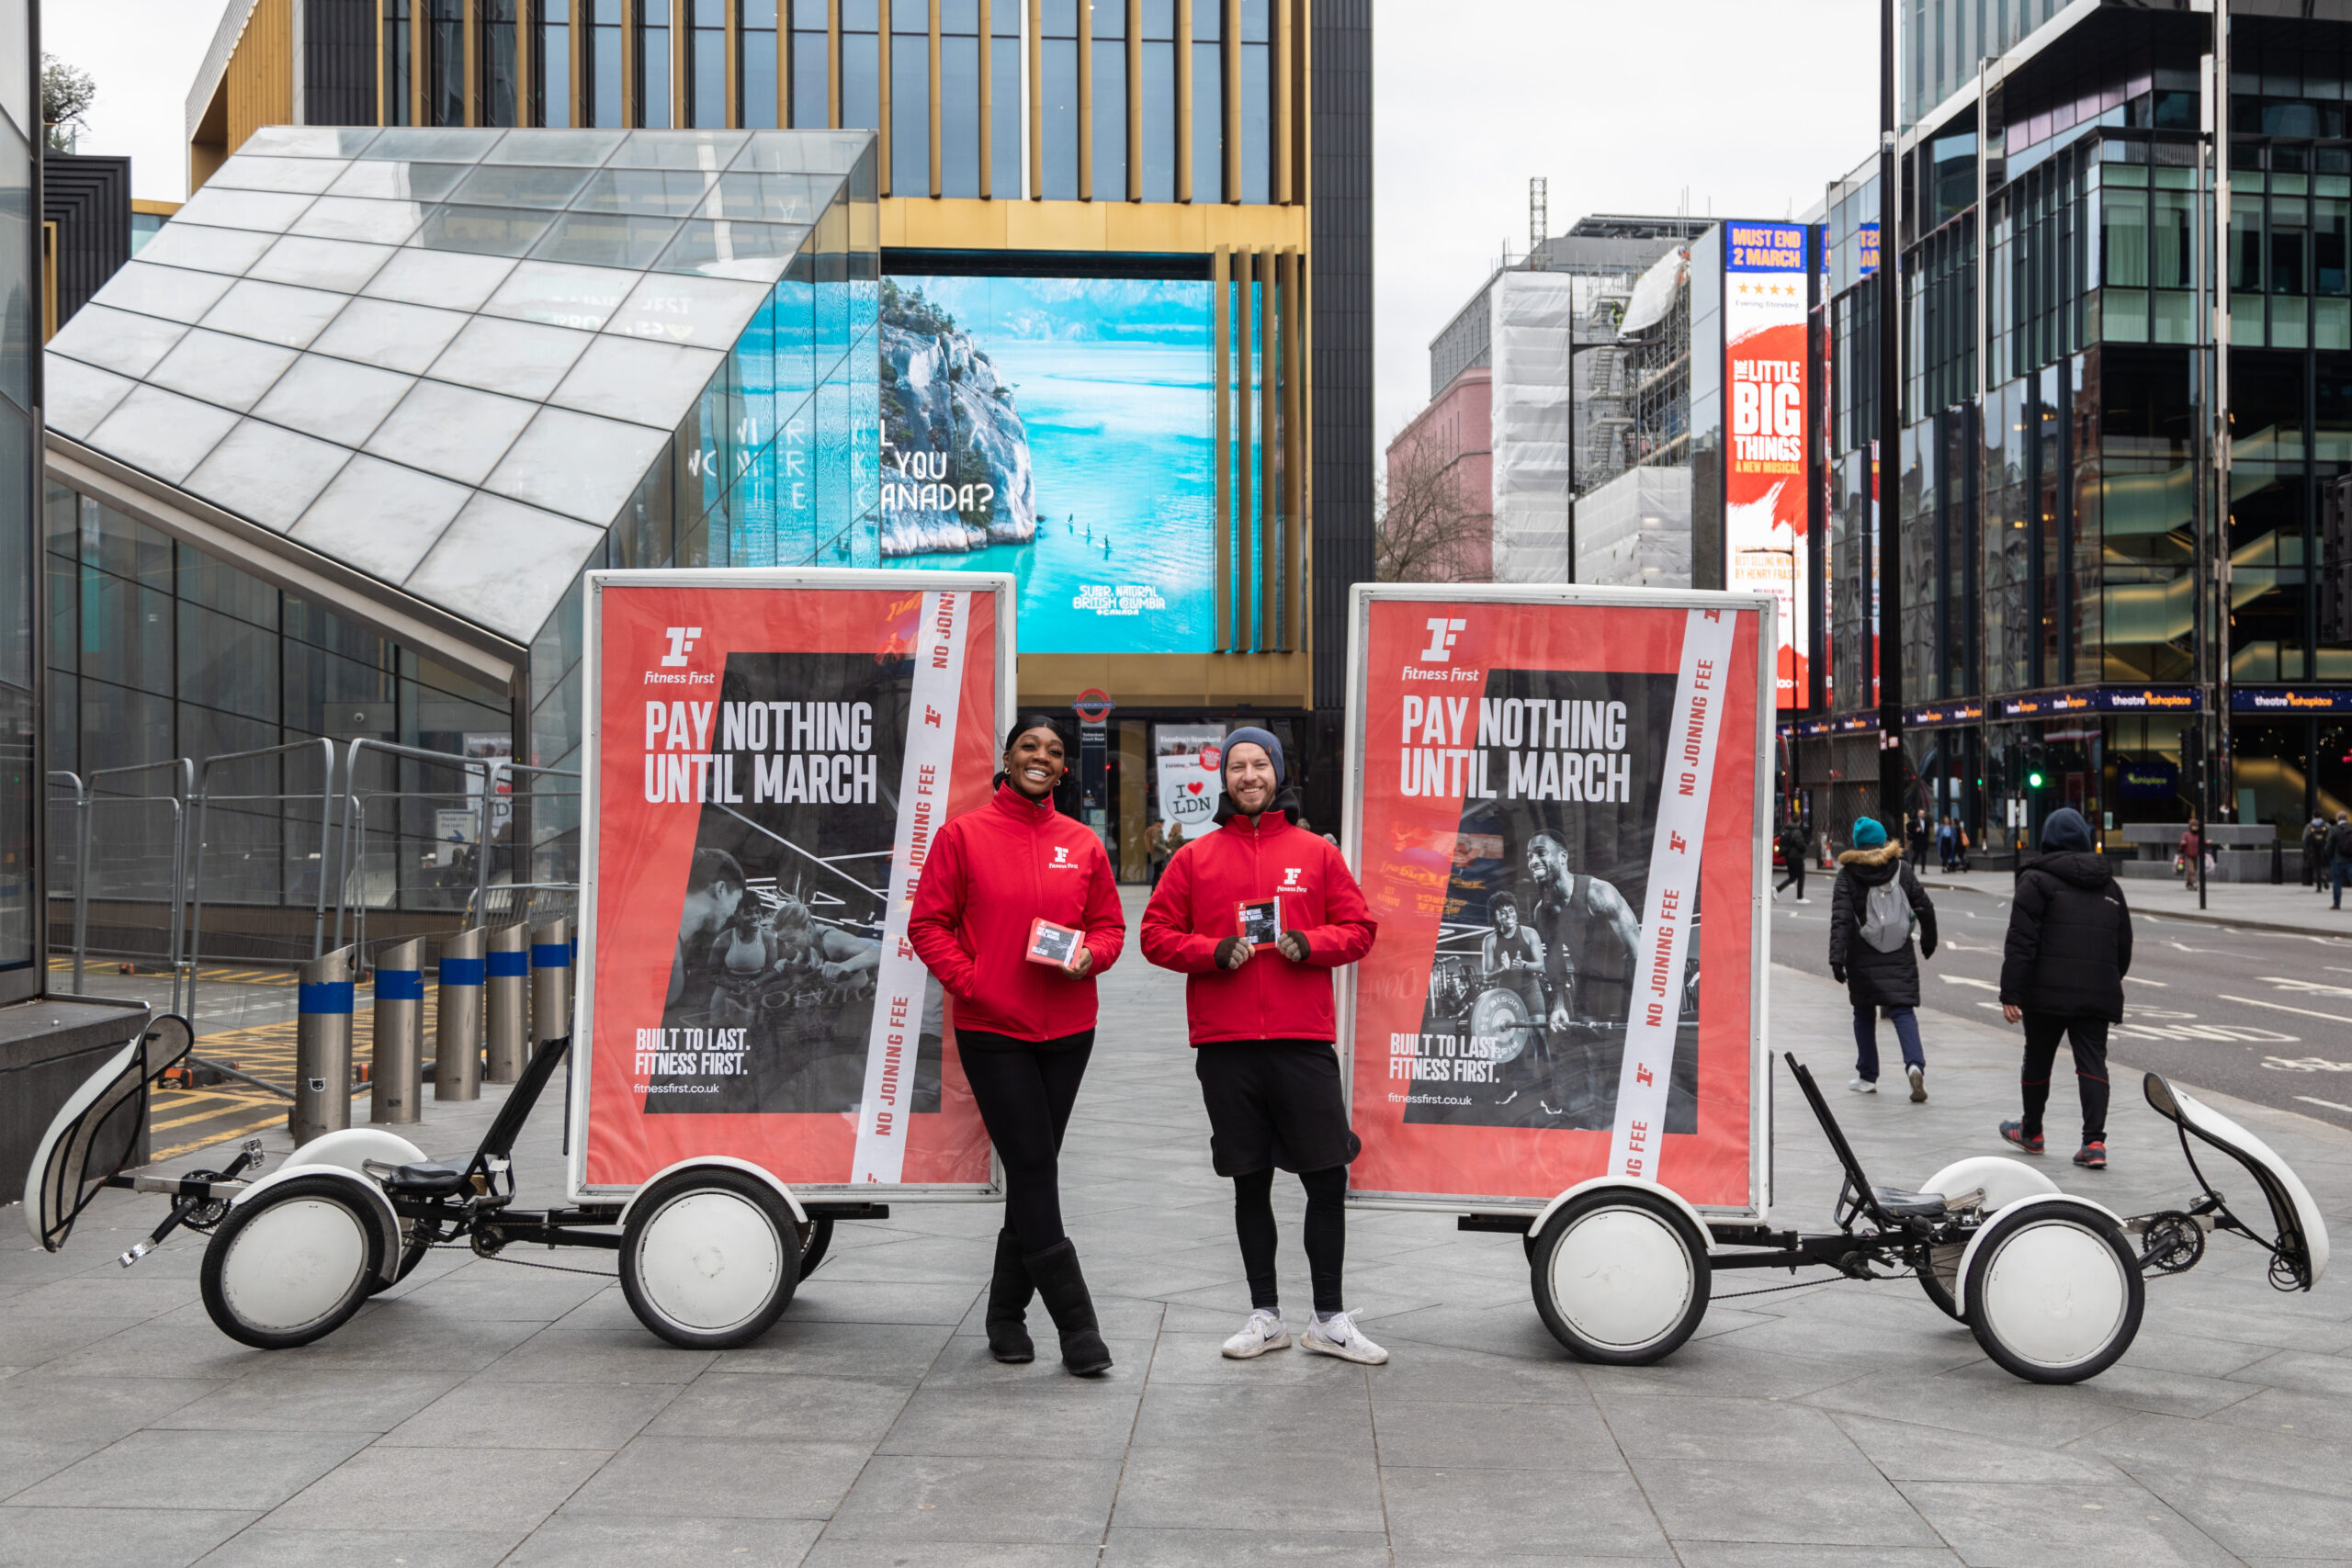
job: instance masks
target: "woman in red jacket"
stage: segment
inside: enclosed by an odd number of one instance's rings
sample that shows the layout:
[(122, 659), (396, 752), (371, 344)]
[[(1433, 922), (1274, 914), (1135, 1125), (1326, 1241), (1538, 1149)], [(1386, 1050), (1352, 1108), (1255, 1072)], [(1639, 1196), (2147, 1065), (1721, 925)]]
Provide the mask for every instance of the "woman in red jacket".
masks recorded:
[[(1035, 714), (1020, 716), (1007, 739), (996, 795), (988, 804), (947, 821), (929, 850), (910, 911), (908, 939), (954, 1001), (953, 1021), (959, 1059), (1005, 1173), (1008, 1224), (1000, 1231), (986, 1323), (991, 1351), (1000, 1362), (1027, 1362), (1035, 1358), (1023, 1314), (1034, 1286), (1057, 1326), (1065, 1366), (1078, 1375), (1097, 1375), (1112, 1365), (1058, 1204), (1057, 1154), (1093, 1042), (1096, 1005), (1094, 976), (1108, 969), (1123, 950), (1125, 930), (1112, 868), (1098, 836), (1056, 808), (1053, 795), (1068, 772), (1069, 747), (1054, 718)], [(1039, 921), (1076, 934), (1059, 963), (1032, 957), (1033, 932)]]

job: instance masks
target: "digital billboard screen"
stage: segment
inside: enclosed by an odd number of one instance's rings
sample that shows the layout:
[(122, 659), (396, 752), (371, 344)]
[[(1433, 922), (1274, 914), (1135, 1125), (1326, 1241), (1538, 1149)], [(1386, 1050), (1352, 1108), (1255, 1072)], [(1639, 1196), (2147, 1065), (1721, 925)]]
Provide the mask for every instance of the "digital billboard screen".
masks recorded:
[(1020, 650), (1037, 653), (1194, 652), (1211, 649), (1215, 616), (1214, 365), (1210, 281), (1192, 278), (887, 273), (881, 287), (881, 553), (885, 565), (1012, 572), (1017, 581)]
[(1805, 706), (1809, 687), (1806, 566), (1808, 561), (1807, 446), (1812, 407), (1806, 341), (1808, 227), (1798, 224), (1731, 222), (1723, 226), (1725, 274), (1724, 311), (1724, 387), (1730, 447), (1725, 476), (1725, 546), (1728, 558), (1727, 588), (1771, 592), (1780, 602), (1776, 680), (1778, 705), (1788, 710)]

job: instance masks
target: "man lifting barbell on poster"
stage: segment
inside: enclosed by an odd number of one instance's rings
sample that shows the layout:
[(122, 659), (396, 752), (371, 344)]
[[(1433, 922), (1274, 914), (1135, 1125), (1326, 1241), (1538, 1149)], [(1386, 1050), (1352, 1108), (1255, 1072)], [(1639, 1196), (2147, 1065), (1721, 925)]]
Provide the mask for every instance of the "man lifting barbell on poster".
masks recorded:
[[(1611, 882), (1572, 870), (1566, 843), (1549, 831), (1536, 833), (1528, 842), (1525, 863), (1538, 891), (1531, 922), (1541, 948), (1548, 1005), (1542, 1044), (1550, 1068), (1551, 1088), (1544, 1107), (1548, 1115), (1577, 1112), (1614, 1089), (1618, 1053), (1604, 1047), (1621, 1042), (1639, 942), (1638, 920)], [(1621, 1029), (1602, 1033), (1611, 1024)]]

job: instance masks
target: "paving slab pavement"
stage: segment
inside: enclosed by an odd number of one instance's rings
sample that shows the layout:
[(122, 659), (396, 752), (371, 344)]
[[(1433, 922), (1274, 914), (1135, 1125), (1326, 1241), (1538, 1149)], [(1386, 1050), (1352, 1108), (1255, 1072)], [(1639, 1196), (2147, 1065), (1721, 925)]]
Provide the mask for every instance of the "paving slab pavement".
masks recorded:
[[(159, 1200), (106, 1193), (56, 1258), (14, 1232), (0, 1247), (0, 1564), (754, 1564), (1168, 1568), (1180, 1564), (1685, 1563), (1689, 1566), (2352, 1562), (2352, 1283), (2339, 1271), (2310, 1295), (2274, 1293), (2250, 1245), (2220, 1236), (2197, 1272), (2153, 1281), (2140, 1340), (2109, 1374), (2077, 1388), (2037, 1388), (2003, 1374), (1906, 1280), (1743, 1294), (1785, 1279), (1726, 1273), (1698, 1337), (1658, 1367), (1606, 1369), (1569, 1361), (1539, 1324), (1517, 1237), (1457, 1232), (1448, 1215), (1358, 1212), (1351, 1217), (1351, 1301), (1395, 1359), (1369, 1369), (1291, 1351), (1240, 1364), (1216, 1355), (1248, 1303), (1181, 1031), (1181, 980), (1129, 958), (1105, 977), (1100, 1043), (1064, 1153), (1067, 1206), (1117, 1366), (1099, 1382), (989, 1359), (978, 1314), (997, 1204), (899, 1205), (891, 1221), (847, 1225), (782, 1322), (755, 1346), (714, 1355), (666, 1348), (635, 1323), (596, 1254), (513, 1248), (507, 1262), (439, 1254), (331, 1338), (296, 1352), (251, 1352), (213, 1331), (196, 1294), (200, 1244), (183, 1239), (126, 1271), (111, 1259), (160, 1216)], [(1844, 1093), (1850, 1033), (1842, 987), (1781, 966), (1770, 971), (1772, 1043), (1810, 1061), (1875, 1179), (1906, 1186), (1964, 1152), (2000, 1152), (1993, 1124), (2015, 1110), (2016, 1036), (1952, 1014), (1925, 1014), (1930, 1100)], [(2193, 1190), (2175, 1145), (2119, 1063), (2109, 1172), (2049, 1172), (2124, 1213), (2179, 1202)], [(2352, 1134), (2290, 1112), (2224, 1101), (2297, 1168), (2342, 1235), (2352, 1224)], [(1776, 1221), (1826, 1229), (1838, 1174), (1785, 1072), (1777, 1074)], [(527, 1201), (553, 1199), (560, 1183), (561, 1098), (553, 1086), (517, 1151)], [(420, 1144), (437, 1155), (469, 1146), (505, 1091), (465, 1106), (428, 1102)], [(1279, 1188), (1284, 1285), (1304, 1299), (1299, 1192)]]

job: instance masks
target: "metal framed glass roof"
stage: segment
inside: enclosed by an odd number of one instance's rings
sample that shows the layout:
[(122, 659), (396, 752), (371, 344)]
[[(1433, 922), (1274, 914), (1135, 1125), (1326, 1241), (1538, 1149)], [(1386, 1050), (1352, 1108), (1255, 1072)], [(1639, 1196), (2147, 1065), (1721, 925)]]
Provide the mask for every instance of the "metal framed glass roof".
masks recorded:
[(856, 197), (871, 211), (871, 132), (283, 128), (261, 129), (48, 344), (48, 425), (97, 452), (514, 640), (530, 641), (616, 524), (637, 536), (654, 491), (673, 541), (705, 526), (700, 557), (712, 564), (808, 559), (851, 506), (812, 507), (803, 527), (775, 471), (827, 441), (803, 417), (861, 342), (871, 357), (870, 296), (874, 226), (848, 216)]

